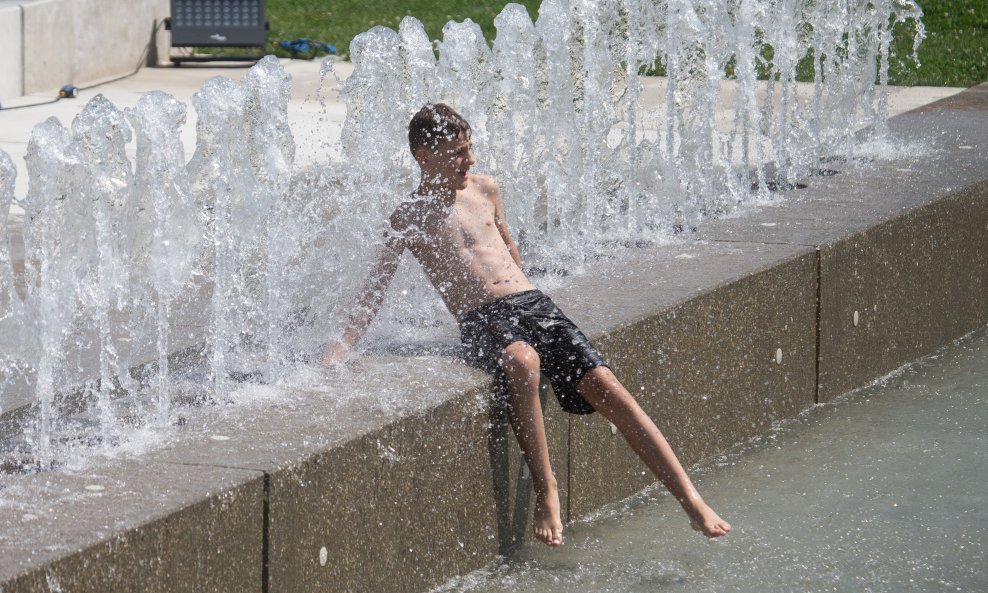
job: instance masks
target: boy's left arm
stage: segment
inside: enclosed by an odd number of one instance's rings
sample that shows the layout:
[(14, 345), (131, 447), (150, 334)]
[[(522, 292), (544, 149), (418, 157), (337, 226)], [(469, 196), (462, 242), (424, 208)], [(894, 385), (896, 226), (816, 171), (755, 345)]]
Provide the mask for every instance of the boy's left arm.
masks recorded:
[(520, 257), (520, 252), (516, 244), (511, 237), (506, 223), (500, 191), (496, 182), (491, 179), (488, 183), (487, 193), (493, 203), (495, 210), (495, 223), (499, 232), (503, 239), (511, 257), (520, 268), (522, 268), (522, 263)]

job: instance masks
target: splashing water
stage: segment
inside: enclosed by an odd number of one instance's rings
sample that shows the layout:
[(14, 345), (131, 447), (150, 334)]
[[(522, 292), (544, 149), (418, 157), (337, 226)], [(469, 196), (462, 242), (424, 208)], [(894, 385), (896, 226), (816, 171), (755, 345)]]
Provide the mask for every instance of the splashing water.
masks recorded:
[(169, 333), (170, 306), (190, 277), (195, 254), (201, 240), (201, 228), (187, 177), (184, 173), (184, 151), (179, 136), (180, 127), (186, 121), (186, 106), (165, 93), (155, 91), (144, 95), (126, 115), (134, 129), (137, 140), (137, 153), (134, 197), (141, 202), (145, 216), (141, 221), (145, 226), (136, 233), (145, 239), (141, 258), (132, 263), (136, 281), (150, 282), (145, 287), (154, 300), (156, 332), (157, 376), (155, 380), (157, 423), (161, 424), (169, 422), (171, 403), (168, 377), (169, 371), (168, 354), (171, 348)]
[[(8, 227), (8, 221), (11, 204), (14, 198), (15, 165), (9, 156), (0, 150), (0, 325), (9, 318), (17, 317), (18, 312), (16, 308), (21, 304), (14, 293), (14, 282), (13, 269), (9, 249), (10, 239)], [(8, 337), (1, 334), (0, 337)], [(8, 343), (5, 338), (4, 343)]]
[[(191, 98), (198, 117), (196, 152), (186, 165), (178, 132), (186, 117), (186, 106), (163, 92), (150, 92), (124, 113), (100, 96), (92, 100), (68, 129), (53, 118), (34, 128), (28, 151), (29, 191), (22, 201), (13, 197), (14, 166), (0, 151), (0, 385), (28, 389), (34, 418), (20, 445), (41, 468), (56, 464), (72, 420), (88, 408), (98, 446), (109, 447), (128, 426), (168, 426), (179, 403), (230, 401), (235, 379), (279, 380), (339, 326), (370, 260), (388, 214), (416, 184), (417, 169), (407, 150), (407, 121), (423, 103), (444, 100), (470, 120), (479, 168), (499, 178), (514, 232), (531, 270), (577, 269), (614, 243), (655, 241), (751, 200), (752, 187), (783, 186), (807, 175), (824, 156), (854, 156), (856, 131), (868, 125), (881, 134), (888, 111), (886, 89), (891, 26), (911, 19), (917, 46), (923, 37), (920, 8), (912, 1), (801, 0), (544, 0), (534, 24), (523, 7), (509, 3), (495, 20), (498, 35), (490, 46), (472, 21), (448, 23), (434, 49), (419, 21), (407, 16), (396, 31), (378, 26), (356, 37), (351, 46), (354, 74), (337, 84), (348, 109), (338, 156), (313, 169), (295, 169), (296, 146), (287, 119), (290, 79), (274, 57), (263, 58), (239, 84), (217, 76)], [(377, 331), (419, 340), (447, 336), (429, 329), (449, 317), (415, 266), (404, 266)], [(13, 268), (7, 215), (13, 201), (25, 209), (23, 271)], [(180, 351), (203, 368), (198, 386), (188, 387), (171, 364)], [(813, 63), (813, 90), (799, 94), (795, 73), (801, 61)], [(641, 77), (659, 65), (668, 73), (663, 81)], [(136, 161), (125, 154), (132, 135), (136, 138)]]

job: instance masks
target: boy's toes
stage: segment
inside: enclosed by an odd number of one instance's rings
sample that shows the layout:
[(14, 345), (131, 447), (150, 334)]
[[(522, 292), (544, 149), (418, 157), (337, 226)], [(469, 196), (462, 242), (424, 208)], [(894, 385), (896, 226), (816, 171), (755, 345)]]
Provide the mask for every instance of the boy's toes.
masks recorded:
[(691, 522), (691, 527), (695, 530), (702, 533), (706, 536), (711, 538), (724, 536), (730, 532), (732, 528), (726, 521), (722, 520), (710, 523)]
[(557, 547), (562, 545), (562, 530), (548, 527), (537, 527), (533, 530), (535, 538), (543, 543), (551, 547)]

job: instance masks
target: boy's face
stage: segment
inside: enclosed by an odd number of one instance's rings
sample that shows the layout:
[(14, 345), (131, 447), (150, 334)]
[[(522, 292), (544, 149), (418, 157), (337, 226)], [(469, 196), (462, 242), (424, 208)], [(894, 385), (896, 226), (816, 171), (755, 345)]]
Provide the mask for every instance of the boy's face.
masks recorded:
[(454, 189), (462, 189), (466, 187), (469, 169), (475, 162), (472, 150), (472, 142), (464, 133), (454, 139), (441, 141), (434, 151), (424, 148), (419, 148), (416, 152), (416, 158), (425, 175), (430, 183)]

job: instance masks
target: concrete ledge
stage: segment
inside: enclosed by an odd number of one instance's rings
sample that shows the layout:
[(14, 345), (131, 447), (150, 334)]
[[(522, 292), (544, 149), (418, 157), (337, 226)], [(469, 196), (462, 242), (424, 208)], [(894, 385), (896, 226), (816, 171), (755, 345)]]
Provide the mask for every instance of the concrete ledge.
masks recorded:
[[(490, 378), (446, 357), (366, 357), (327, 376), (334, 386), (326, 391), (245, 386), (246, 406), (202, 410), (168, 445), (133, 462), (112, 463), (105, 471), (123, 483), (150, 485), (117, 502), (75, 494), (104, 469), (83, 476), (39, 475), (6, 479), (0, 492), (27, 511), (0, 514), (0, 584), (4, 591), (50, 591), (66, 583), (98, 582), (100, 590), (230, 590), (307, 591), (311, 590), (420, 591), (486, 563), (527, 537), (531, 495), (502, 409), (490, 404)], [(856, 167), (829, 160), (837, 175), (810, 179), (808, 189), (788, 194), (788, 204), (705, 225), (696, 241), (630, 251), (619, 260), (598, 264), (594, 275), (571, 278), (564, 289), (550, 291), (558, 303), (591, 335), (688, 463), (766, 431), (774, 420), (790, 417), (820, 399), (859, 386), (987, 321), (988, 155), (983, 149), (988, 126), (980, 88), (952, 100), (963, 109), (933, 108), (895, 119), (890, 127), (900, 139), (933, 143), (933, 149)], [(570, 519), (581, 516), (652, 481), (600, 418), (564, 417), (550, 400), (546, 403), (552, 450)], [(66, 508), (65, 516), (24, 528), (24, 513), (42, 517), (45, 508)], [(190, 552), (209, 574), (183, 568)], [(235, 545), (238, 532), (249, 542), (244, 551)], [(152, 477), (172, 486), (159, 493)], [(36, 502), (16, 492), (40, 492)], [(207, 582), (195, 589), (180, 578)], [(847, 320), (858, 309), (858, 327)]]
[(6, 593), (141, 591), (181, 592), (238, 592), (261, 591), (264, 479), (259, 472), (212, 467), (129, 461), (109, 464), (83, 474), (39, 474), (21, 478), (1, 489), (3, 510), (0, 514), (0, 588)]
[[(455, 397), (421, 415), (406, 417), (380, 430), (311, 458), (271, 477), (271, 592), (342, 590), (356, 592), (396, 591), (423, 591), (453, 576), (482, 567), (504, 548), (524, 538), (530, 518), (529, 481), (522, 480), (506, 414), (498, 414), (486, 404), (487, 389)], [(558, 421), (548, 426), (557, 446), (566, 431)], [(328, 550), (324, 566), (320, 558), (322, 548)], [(368, 559), (374, 558), (374, 570), (368, 570)]]
[[(333, 377), (337, 388), (330, 393), (300, 390), (271, 390), (278, 400), (261, 408), (224, 410), (190, 419), (184, 439), (147, 456), (155, 461), (257, 469), (268, 475), (267, 523), (268, 591), (346, 590), (351, 591), (420, 591), (457, 574), (478, 568), (525, 538), (531, 516), (530, 483), (523, 474), (504, 408), (490, 406), (490, 381), (484, 374), (444, 357), (381, 358), (359, 360)], [(554, 450), (565, 453), (566, 420), (550, 411), (547, 425)]]
[[(657, 307), (656, 314), (600, 334), (596, 340), (620, 378), (662, 430), (684, 464), (689, 465), (751, 437), (768, 432), (774, 421), (790, 418), (814, 403), (816, 336), (816, 255), (809, 249), (797, 250), (750, 245), (731, 254), (710, 249), (692, 264), (691, 277), (709, 279), (712, 274), (730, 272), (745, 274), (764, 257), (782, 260), (670, 307)], [(625, 498), (654, 481), (653, 476), (602, 416), (571, 417), (570, 518), (584, 517), (604, 504)], [(671, 269), (659, 278), (676, 278)], [(617, 286), (628, 286), (618, 278)], [(655, 295), (669, 294), (657, 289)]]
[(988, 322), (988, 180), (821, 249), (820, 256), (820, 344), (819, 399), (826, 402), (898, 367), (936, 349)]
[(768, 207), (740, 219), (715, 221), (700, 231), (703, 238), (728, 242), (760, 240), (769, 243), (816, 246), (820, 254), (819, 372), (818, 401), (826, 401), (866, 383), (988, 322), (988, 158), (984, 150), (984, 138), (988, 136), (988, 83), (892, 119), (889, 128), (901, 144), (885, 150), (904, 153), (896, 159), (871, 161), (852, 168), (839, 159), (823, 163), (836, 175), (808, 179), (809, 189), (794, 191), (778, 206)]

